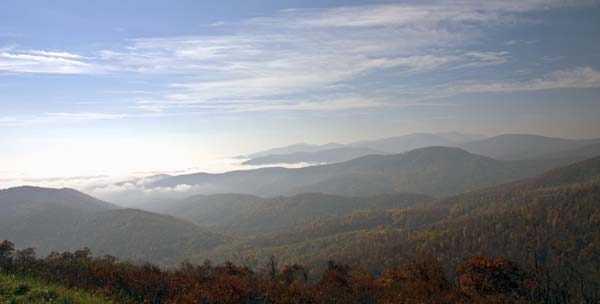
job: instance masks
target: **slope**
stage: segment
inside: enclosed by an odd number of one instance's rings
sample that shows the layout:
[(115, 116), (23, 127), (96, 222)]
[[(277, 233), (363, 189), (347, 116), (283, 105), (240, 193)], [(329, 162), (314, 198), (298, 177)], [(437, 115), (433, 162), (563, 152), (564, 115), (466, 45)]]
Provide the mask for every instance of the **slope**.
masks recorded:
[(103, 202), (72, 189), (52, 189), (32, 187), (19, 187), (0, 191), (0, 239), (13, 240), (19, 248), (34, 247), (39, 254), (44, 255), (54, 251), (73, 250), (88, 246), (98, 253), (115, 255), (124, 259), (146, 260), (165, 264), (177, 262), (182, 256), (205, 249), (209, 249), (226, 240), (221, 236), (207, 231), (191, 223), (168, 216), (128, 209), (120, 209), (111, 204)]
[[(459, 145), (459, 147), (472, 153), (483, 155), (497, 159), (508, 160), (538, 159), (543, 158), (549, 158), (549, 154), (553, 154), (572, 150), (596, 143), (600, 143), (600, 139), (580, 140), (565, 139), (526, 134), (505, 134), (494, 137)], [(562, 157), (568, 157), (568, 154)], [(594, 155), (585, 155), (589, 157)]]
[[(600, 177), (600, 156), (572, 165), (550, 171), (537, 177), (451, 197), (423, 206), (405, 209), (357, 212), (245, 241), (223, 246), (214, 250), (211, 256), (216, 257), (229, 256), (231, 251), (263, 258), (273, 255), (278, 257), (284, 264), (302, 261), (317, 265), (330, 258), (360, 264), (372, 269), (382, 269), (398, 262), (405, 256), (427, 253), (432, 253), (442, 258), (443, 262), (455, 262), (471, 255), (508, 256), (518, 261), (537, 258), (538, 262), (556, 271), (564, 271), (556, 275), (575, 276), (579, 270), (582, 275), (600, 278), (600, 273), (585, 265), (597, 265), (597, 247), (600, 241)], [(563, 273), (566, 268), (573, 272)]]
[(387, 155), (371, 155), (341, 163), (295, 169), (277, 168), (267, 168), (252, 170), (234, 171), (221, 174), (211, 174), (201, 173), (176, 176), (151, 183), (148, 187), (173, 187), (183, 184), (201, 186), (213, 193), (244, 193), (263, 196), (290, 195), (308, 192), (320, 192), (330, 194), (348, 196), (362, 196), (393, 192), (423, 193), (436, 196), (453, 194), (489, 186), (538, 174), (563, 163), (555, 161), (500, 161), (467, 152), (458, 148), (440, 147), (429, 147), (411, 151), (403, 154)]

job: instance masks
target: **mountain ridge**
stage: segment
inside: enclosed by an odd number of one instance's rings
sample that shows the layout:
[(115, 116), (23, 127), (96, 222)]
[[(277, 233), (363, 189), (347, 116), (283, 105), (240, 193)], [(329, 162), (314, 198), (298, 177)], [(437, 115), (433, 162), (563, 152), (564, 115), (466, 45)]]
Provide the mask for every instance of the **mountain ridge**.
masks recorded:
[(215, 189), (212, 193), (235, 192), (263, 196), (291, 195), (306, 192), (317, 192), (346, 196), (369, 195), (388, 192), (407, 192), (422, 193), (436, 196), (462, 192), (535, 175), (547, 169), (561, 165), (561, 161), (502, 161), (479, 155), (473, 154), (456, 147), (428, 147), (413, 150), (402, 154), (378, 155), (365, 156), (341, 163), (292, 169), (279, 167), (232, 171), (220, 174), (195, 173), (167, 178), (148, 185), (150, 187), (173, 187), (183, 184)]

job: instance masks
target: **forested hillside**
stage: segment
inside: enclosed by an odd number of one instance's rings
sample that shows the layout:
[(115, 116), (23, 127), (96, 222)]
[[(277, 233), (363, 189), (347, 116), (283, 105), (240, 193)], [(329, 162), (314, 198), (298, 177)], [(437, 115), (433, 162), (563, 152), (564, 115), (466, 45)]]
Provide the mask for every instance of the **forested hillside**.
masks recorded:
[(164, 264), (176, 263), (188, 255), (211, 248), (225, 241), (226, 237), (208, 231), (189, 222), (170, 216), (132, 209), (123, 209), (111, 204), (97, 200), (80, 192), (70, 189), (53, 189), (33, 187), (19, 187), (0, 191), (0, 238), (16, 240), (20, 248), (33, 247), (41, 254), (46, 255), (53, 251), (72, 250), (84, 247), (92, 248), (97, 254), (111, 254), (127, 259), (149, 261)]
[(433, 254), (441, 260), (443, 265), (451, 265), (472, 255), (505, 256), (524, 264), (537, 265), (539, 271), (543, 268), (552, 278), (570, 278), (570, 284), (584, 284), (588, 293), (599, 287), (594, 282), (600, 281), (598, 252), (600, 241), (600, 158), (594, 158), (580, 163), (554, 170), (534, 178), (460, 195), (437, 201), (424, 206), (397, 210), (357, 212), (330, 220), (317, 222), (287, 231), (261, 236), (254, 239), (220, 247), (211, 256), (215, 258), (226, 256), (232, 252), (265, 261), (270, 256), (276, 256), (286, 263), (302, 261), (316, 268), (329, 258), (336, 258), (354, 265), (360, 265), (379, 273), (407, 257), (420, 254)]
[(302, 226), (320, 220), (329, 219), (356, 211), (365, 210), (373, 211), (404, 208), (433, 201), (432, 197), (420, 194), (392, 193), (360, 197), (347, 197), (317, 193), (305, 193), (292, 196), (284, 196), (269, 198), (262, 198), (250, 195), (232, 194), (200, 195), (194, 196), (179, 202), (167, 204), (161, 207), (162, 212), (181, 218), (190, 220), (220, 233), (239, 236), (247, 236), (268, 233), (283, 229)]

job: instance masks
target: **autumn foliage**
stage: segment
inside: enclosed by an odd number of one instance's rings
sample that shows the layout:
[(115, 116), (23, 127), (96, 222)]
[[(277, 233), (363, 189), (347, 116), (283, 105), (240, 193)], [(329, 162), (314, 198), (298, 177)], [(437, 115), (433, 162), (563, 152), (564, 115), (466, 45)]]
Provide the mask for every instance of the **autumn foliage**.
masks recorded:
[[(297, 264), (279, 267), (274, 257), (266, 267), (255, 270), (228, 262), (217, 266), (207, 261), (199, 266), (184, 262), (176, 269), (165, 270), (150, 264), (136, 264), (117, 261), (113, 256), (93, 257), (88, 249), (72, 252), (54, 253), (43, 259), (36, 259), (32, 249), (15, 251), (13, 244), (7, 241), (0, 244), (0, 264), (4, 272), (29, 274), (64, 286), (79, 288), (102, 294), (121, 303), (342, 303), (548, 303), (538, 292), (539, 282), (515, 263), (504, 259), (491, 259), (483, 257), (473, 257), (457, 266), (457, 284), (451, 283), (442, 266), (434, 256), (423, 256), (389, 269), (379, 277), (366, 270), (329, 261), (326, 270), (315, 280), (310, 279), (309, 270)], [(562, 303), (557, 296), (550, 303)]]

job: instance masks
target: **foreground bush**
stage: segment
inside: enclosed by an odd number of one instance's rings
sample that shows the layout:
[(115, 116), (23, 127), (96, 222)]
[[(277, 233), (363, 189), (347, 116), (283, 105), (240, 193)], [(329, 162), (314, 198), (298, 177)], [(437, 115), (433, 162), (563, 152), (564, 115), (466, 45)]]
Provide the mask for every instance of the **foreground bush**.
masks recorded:
[(72, 304), (109, 304), (113, 302), (80, 290), (66, 288), (66, 287), (49, 284), (41, 280), (19, 275), (14, 275), (0, 274), (0, 303), (23, 304), (36, 304), (49, 303)]
[[(389, 269), (381, 276), (376, 276), (364, 269), (355, 268), (330, 261), (318, 280), (310, 281), (309, 270), (300, 265), (290, 265), (279, 267), (275, 258), (270, 259), (269, 264), (257, 271), (230, 263), (216, 266), (207, 261), (202, 266), (184, 263), (174, 270), (164, 270), (150, 264), (139, 265), (126, 262), (120, 262), (109, 256), (100, 258), (92, 257), (88, 249), (72, 252), (54, 253), (43, 259), (37, 259), (31, 249), (15, 251), (11, 242), (0, 243), (0, 264), (4, 272), (35, 277), (70, 288), (77, 288), (101, 294), (120, 303), (341, 303), (548, 303), (573, 303), (577, 296), (581, 299), (580, 303), (597, 303), (598, 298), (585, 298), (580, 296), (560, 293), (560, 288), (556, 288), (526, 272), (518, 265), (508, 260), (474, 257), (457, 266), (458, 277), (456, 285), (449, 281), (442, 267), (434, 257), (423, 256)], [(30, 287), (20, 288), (13, 283), (6, 294), (11, 297), (20, 292), (34, 296)], [(104, 303), (100, 302), (78, 302), (76, 298), (58, 303)]]

